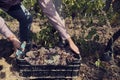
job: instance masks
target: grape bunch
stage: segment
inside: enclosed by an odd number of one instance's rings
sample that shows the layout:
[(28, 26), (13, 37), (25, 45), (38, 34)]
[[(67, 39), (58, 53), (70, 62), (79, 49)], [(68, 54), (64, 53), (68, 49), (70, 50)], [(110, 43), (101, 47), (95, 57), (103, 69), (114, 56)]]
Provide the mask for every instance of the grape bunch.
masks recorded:
[(74, 59), (74, 57), (69, 53), (65, 51), (65, 50), (58, 47), (52, 48), (47, 49), (47, 48), (42, 47), (39, 49), (34, 51), (30, 51), (26, 53), (26, 55), (24, 59), (29, 63), (32, 65), (67, 65), (67, 62), (72, 62)]

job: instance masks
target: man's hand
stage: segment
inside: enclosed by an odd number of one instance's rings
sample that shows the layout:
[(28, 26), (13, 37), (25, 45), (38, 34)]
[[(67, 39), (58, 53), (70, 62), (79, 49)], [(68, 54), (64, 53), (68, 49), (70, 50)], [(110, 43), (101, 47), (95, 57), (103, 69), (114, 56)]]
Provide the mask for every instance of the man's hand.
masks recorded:
[(13, 44), (15, 51), (18, 49), (20, 49), (21, 51), (20, 44), (21, 46), (21, 42), (16, 38), (18, 37), (12, 36), (7, 39), (10, 40)]

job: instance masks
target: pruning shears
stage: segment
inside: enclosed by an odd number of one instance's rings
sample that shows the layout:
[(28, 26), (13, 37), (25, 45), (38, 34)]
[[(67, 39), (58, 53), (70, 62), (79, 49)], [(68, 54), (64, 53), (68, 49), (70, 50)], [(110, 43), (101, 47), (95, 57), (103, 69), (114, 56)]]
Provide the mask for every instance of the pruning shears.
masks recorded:
[(20, 57), (25, 54), (24, 49), (25, 51), (26, 44), (25, 40), (21, 45), (20, 48), (23, 50), (19, 50), (19, 48), (16, 52), (17, 57)]

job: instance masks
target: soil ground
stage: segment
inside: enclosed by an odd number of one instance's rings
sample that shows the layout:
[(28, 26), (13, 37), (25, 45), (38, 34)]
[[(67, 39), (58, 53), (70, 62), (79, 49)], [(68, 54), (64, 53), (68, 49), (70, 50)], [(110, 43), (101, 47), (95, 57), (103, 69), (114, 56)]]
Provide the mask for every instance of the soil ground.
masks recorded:
[[(108, 40), (114, 32), (115, 32), (120, 29), (120, 25), (115, 26), (110, 29), (105, 25), (94, 25), (91, 27), (96, 29), (98, 34), (99, 34), (100, 40), (97, 42), (90, 40), (86, 41), (87, 46), (88, 46), (91, 48), (87, 50), (85, 46), (85, 48), (82, 47), (82, 45), (76, 44), (79, 46), (83, 60), (80, 68), (80, 72), (78, 77), (77, 80), (120, 80), (120, 38), (118, 38), (115, 42), (115, 52), (116, 54), (114, 58), (114, 61), (108, 62), (100, 61), (99, 63), (101, 64), (98, 66), (97, 67), (95, 63), (98, 59), (97, 56), (103, 54), (104, 52), (105, 47)], [(11, 43), (9, 43), (5, 40), (1, 40), (0, 43), (0, 80), (22, 80), (22, 78), (18, 76), (18, 74), (12, 66), (14, 59), (14, 54)], [(80, 33), (84, 31), (83, 30), (81, 27), (81, 23), (82, 22), (82, 24), (87, 24), (84, 21), (77, 21), (71, 22), (71, 20), (66, 20), (66, 27), (68, 32), (71, 36), (76, 35), (83, 35)], [(44, 22), (38, 19), (34, 21), (33, 20), (32, 28), (33, 32), (39, 32), (40, 30), (40, 24), (41, 26)], [(18, 32), (18, 22), (14, 20), (15, 21), (8, 21), (7, 23), (10, 27), (10, 28), (17, 36)], [(86, 28), (84, 36), (88, 35), (88, 33), (91, 28)], [(109, 31), (110, 31), (111, 35), (106, 32)], [(94, 48), (99, 48), (96, 50), (94, 50)]]

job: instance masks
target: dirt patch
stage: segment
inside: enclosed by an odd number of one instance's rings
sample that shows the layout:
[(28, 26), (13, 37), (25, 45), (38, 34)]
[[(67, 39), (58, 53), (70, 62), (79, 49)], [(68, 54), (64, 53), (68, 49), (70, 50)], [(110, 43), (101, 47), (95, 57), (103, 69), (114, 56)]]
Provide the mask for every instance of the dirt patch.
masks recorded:
[[(83, 35), (84, 36), (80, 38), (84, 38), (85, 40), (85, 43), (84, 40), (81, 44), (77, 44), (79, 48), (81, 51), (82, 59), (83, 57), (82, 63), (80, 68), (80, 72), (77, 80), (119, 80), (120, 78), (120, 44), (120, 38), (117, 39), (114, 44), (115, 55), (114, 56), (114, 61), (108, 62), (101, 61), (99, 62), (99, 56), (103, 54), (104, 52), (104, 50), (109, 39), (113, 34), (115, 32), (120, 29), (119, 25), (112, 27), (112, 29), (110, 29), (105, 25), (99, 26), (101, 25), (93, 25), (92, 27), (88, 28), (82, 25), (87, 23), (79, 21), (78, 22), (76, 21), (75, 20), (73, 24), (70, 20), (66, 20), (66, 27), (71, 36), (78, 36), (74, 38), (78, 38)], [(1, 40), (0, 43), (0, 80), (22, 80), (18, 75), (12, 66), (12, 61), (13, 63), (14, 59), (10, 57), (13, 52), (13, 49), (11, 43), (10, 43), (5, 40)], [(97, 34), (99, 35), (99, 39), (98, 41), (94, 41), (94, 36), (97, 36), (95, 35), (94, 34), (90, 41), (88, 35), (88, 39), (85, 39), (93, 27), (95, 29), (96, 29)], [(38, 26), (38, 28), (40, 28), (39, 26), (43, 26), (44, 22), (43, 21), (41, 25), (41, 23), (35, 22), (34, 26)], [(17, 26), (19, 24), (13, 25), (12, 25), (10, 21), (11, 26), (14, 26), (14, 27)], [(108, 29), (109, 29), (111, 33), (109, 34), (107, 33)], [(97, 63), (98, 61), (99, 65), (96, 65), (96, 61)], [(18, 32), (17, 29), (13, 32)], [(77, 43), (80, 41), (78, 40), (79, 41), (75, 43)], [(68, 48), (68, 45), (67, 47), (64, 48)], [(85, 33), (84, 35), (82, 34)], [(73, 25), (74, 24), (76, 25)]]

